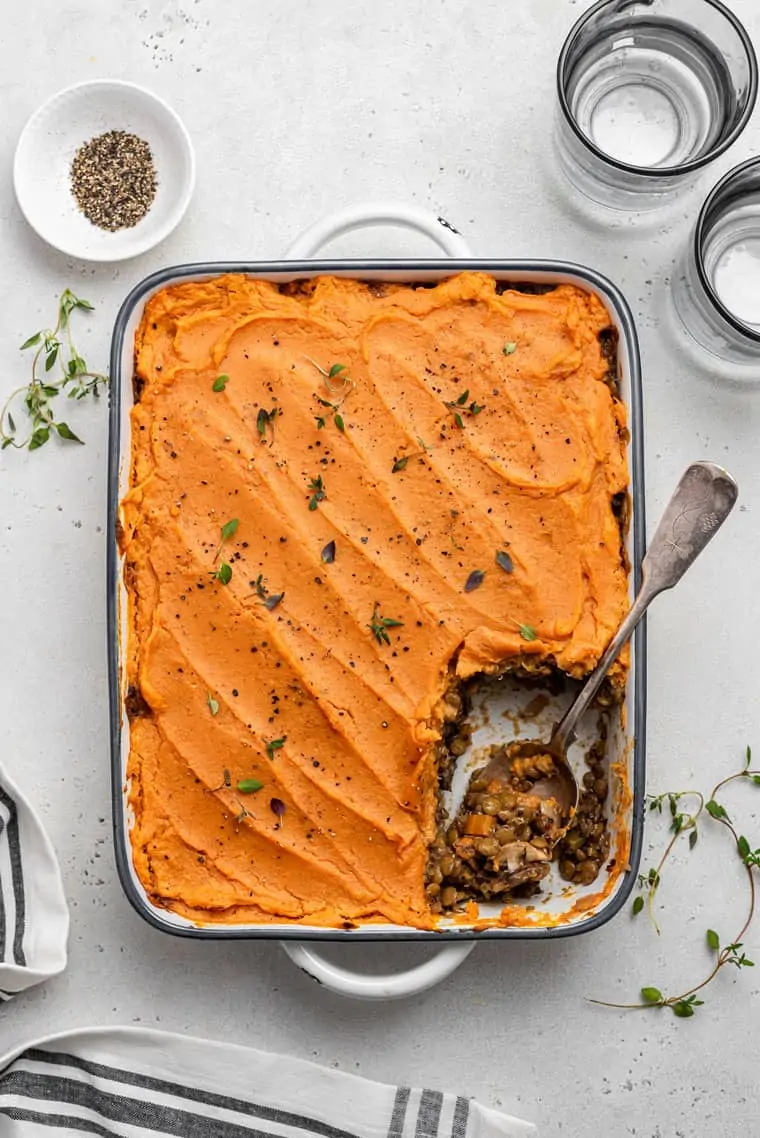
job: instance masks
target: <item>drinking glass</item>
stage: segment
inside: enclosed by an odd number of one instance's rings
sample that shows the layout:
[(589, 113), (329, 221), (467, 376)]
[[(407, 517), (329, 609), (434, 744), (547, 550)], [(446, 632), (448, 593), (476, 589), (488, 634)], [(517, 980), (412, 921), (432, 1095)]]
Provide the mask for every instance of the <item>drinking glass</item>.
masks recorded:
[(593, 202), (621, 210), (651, 209), (665, 203), (696, 180), (700, 171), (733, 143), (746, 125), (757, 98), (758, 66), (751, 42), (739, 19), (719, 0), (599, 0), (574, 25), (561, 50), (557, 72), (559, 103), (556, 134), (559, 165), (572, 185)]
[(755, 368), (760, 375), (760, 158), (753, 158), (732, 169), (717, 183), (704, 202), (681, 264), (672, 281), (672, 293), (675, 310), (685, 330), (703, 348), (719, 359)]

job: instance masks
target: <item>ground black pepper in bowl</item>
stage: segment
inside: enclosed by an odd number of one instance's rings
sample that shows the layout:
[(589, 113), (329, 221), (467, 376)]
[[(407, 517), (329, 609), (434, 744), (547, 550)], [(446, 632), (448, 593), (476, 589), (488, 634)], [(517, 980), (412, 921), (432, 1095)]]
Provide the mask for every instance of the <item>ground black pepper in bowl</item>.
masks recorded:
[(78, 149), (71, 164), (71, 188), (79, 208), (94, 225), (109, 231), (114, 231), (134, 227), (147, 213), (154, 201), (157, 187), (157, 178), (152, 154), (149, 144), (135, 135), (121, 130), (113, 130), (93, 138)]

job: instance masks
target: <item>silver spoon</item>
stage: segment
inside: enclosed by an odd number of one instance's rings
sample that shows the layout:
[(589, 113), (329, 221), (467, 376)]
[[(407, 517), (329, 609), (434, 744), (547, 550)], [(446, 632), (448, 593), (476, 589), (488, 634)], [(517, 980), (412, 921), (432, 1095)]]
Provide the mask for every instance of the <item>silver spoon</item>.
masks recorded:
[(564, 716), (555, 726), (548, 742), (516, 741), (501, 749), (478, 774), (479, 778), (507, 782), (514, 773), (516, 761), (550, 755), (553, 761), (553, 773), (536, 778), (531, 787), (531, 794), (543, 799), (555, 799), (561, 817), (551, 831), (550, 840), (553, 846), (566, 833), (578, 804), (579, 786), (567, 759), (567, 751), (575, 739), (579, 721), (597, 693), (608, 671), (654, 598), (660, 593), (676, 585), (729, 515), (737, 499), (738, 487), (732, 476), (714, 463), (699, 461), (687, 468), (665, 510), (642, 563), (642, 583), (632, 606), (598, 663)]

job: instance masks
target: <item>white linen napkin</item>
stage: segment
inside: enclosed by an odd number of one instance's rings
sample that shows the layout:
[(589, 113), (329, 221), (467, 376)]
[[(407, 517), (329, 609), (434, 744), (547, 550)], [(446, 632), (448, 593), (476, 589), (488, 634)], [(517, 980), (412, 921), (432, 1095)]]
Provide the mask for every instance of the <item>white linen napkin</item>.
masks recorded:
[(472, 1100), (439, 1091), (390, 1086), (295, 1059), (238, 1046), (138, 1028), (83, 1029), (47, 1037), (0, 1058), (0, 1132), (4, 1138), (31, 1138), (42, 1135), (94, 1135), (112, 1138), (290, 1138), (507, 1138), (534, 1133), (532, 1125), (485, 1107)]
[(4, 771), (0, 767), (0, 1000), (5, 1000), (33, 985), (61, 972), (66, 965), (69, 916), (56, 856), (38, 817)]

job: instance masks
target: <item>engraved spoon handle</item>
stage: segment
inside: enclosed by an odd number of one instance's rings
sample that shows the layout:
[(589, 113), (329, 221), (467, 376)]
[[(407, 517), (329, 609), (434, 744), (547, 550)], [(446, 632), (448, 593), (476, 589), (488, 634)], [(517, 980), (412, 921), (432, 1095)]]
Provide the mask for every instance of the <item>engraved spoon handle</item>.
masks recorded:
[(564, 754), (574, 739), (578, 722), (596, 694), (610, 667), (633, 632), (652, 600), (660, 593), (676, 585), (729, 515), (737, 499), (738, 487), (733, 477), (720, 467), (710, 462), (696, 462), (687, 468), (665, 510), (642, 563), (642, 584), (626, 617), (568, 711), (552, 733), (552, 748)]

